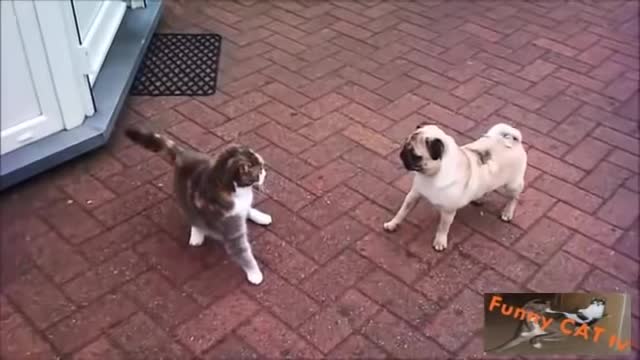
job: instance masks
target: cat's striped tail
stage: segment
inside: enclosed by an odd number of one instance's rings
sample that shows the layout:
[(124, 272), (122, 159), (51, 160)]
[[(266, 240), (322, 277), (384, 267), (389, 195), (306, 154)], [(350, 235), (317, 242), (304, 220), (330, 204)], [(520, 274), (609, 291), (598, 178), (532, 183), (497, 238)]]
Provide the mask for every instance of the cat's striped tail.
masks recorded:
[(152, 131), (136, 127), (130, 127), (125, 130), (126, 136), (135, 143), (153, 152), (158, 152), (165, 151), (170, 155), (171, 160), (175, 162), (176, 157), (183, 151), (182, 148), (173, 141), (165, 136)]

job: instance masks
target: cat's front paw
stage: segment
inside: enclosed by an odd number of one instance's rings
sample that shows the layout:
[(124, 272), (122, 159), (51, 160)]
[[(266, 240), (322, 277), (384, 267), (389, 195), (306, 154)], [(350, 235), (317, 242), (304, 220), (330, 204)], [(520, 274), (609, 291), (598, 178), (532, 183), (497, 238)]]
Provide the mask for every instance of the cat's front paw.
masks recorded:
[(197, 247), (201, 246), (204, 242), (204, 238), (193, 238), (193, 237), (189, 239), (189, 245), (192, 246)]
[(271, 216), (267, 214), (262, 213), (257, 216), (253, 218), (253, 221), (259, 225), (261, 225), (266, 226), (271, 224), (272, 222), (272, 218)]
[(264, 278), (263, 273), (258, 269), (247, 272), (247, 279), (250, 283), (254, 285), (258, 285), (262, 283)]
[(259, 225), (266, 226), (271, 224), (272, 222), (272, 218), (271, 216), (256, 209), (251, 209), (249, 213), (249, 219), (255, 223)]
[(204, 234), (200, 231), (192, 227), (191, 232), (191, 236), (189, 236), (189, 245), (194, 246), (199, 246), (203, 244), (204, 242)]

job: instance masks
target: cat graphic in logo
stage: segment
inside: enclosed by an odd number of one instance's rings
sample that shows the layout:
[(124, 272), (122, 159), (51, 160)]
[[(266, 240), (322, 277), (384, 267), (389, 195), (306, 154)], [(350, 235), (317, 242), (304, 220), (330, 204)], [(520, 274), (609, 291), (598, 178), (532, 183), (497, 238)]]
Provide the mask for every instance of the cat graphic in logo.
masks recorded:
[(598, 298), (594, 298), (586, 308), (580, 309), (574, 312), (567, 312), (555, 311), (548, 308), (544, 311), (547, 313), (561, 314), (565, 317), (569, 319), (574, 320), (578, 324), (585, 324), (590, 327), (591, 327), (598, 321), (608, 315), (605, 314), (606, 300)]
[[(562, 325), (562, 318), (572, 320), (568, 327), (574, 330), (584, 325), (591, 331), (596, 322), (608, 316), (605, 312), (606, 303), (604, 299), (594, 298), (586, 308), (578, 309), (572, 312), (555, 311), (551, 309), (549, 301), (544, 302), (538, 299), (531, 300), (525, 304), (521, 310), (529, 315), (522, 317), (520, 323), (513, 337), (501, 345), (486, 351), (488, 352), (499, 353), (527, 342), (535, 348), (541, 349), (543, 342), (550, 342), (563, 341), (567, 339), (566, 334), (567, 328), (563, 332)], [(548, 319), (544, 314), (552, 314)]]

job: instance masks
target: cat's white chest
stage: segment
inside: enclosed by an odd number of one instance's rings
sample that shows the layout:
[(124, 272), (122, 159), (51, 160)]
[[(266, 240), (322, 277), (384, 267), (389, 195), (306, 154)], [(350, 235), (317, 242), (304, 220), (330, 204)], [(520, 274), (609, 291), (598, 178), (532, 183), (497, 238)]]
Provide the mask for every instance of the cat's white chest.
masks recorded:
[(581, 310), (583, 314), (591, 319), (597, 318), (601, 318), (603, 316), (604, 312), (604, 306), (593, 304), (595, 305), (591, 305), (585, 309)]
[(235, 193), (233, 197), (234, 201), (234, 207), (233, 211), (232, 211), (234, 215), (241, 215), (246, 217), (248, 213), (251, 208), (253, 200), (253, 189), (250, 187), (243, 188), (237, 188)]

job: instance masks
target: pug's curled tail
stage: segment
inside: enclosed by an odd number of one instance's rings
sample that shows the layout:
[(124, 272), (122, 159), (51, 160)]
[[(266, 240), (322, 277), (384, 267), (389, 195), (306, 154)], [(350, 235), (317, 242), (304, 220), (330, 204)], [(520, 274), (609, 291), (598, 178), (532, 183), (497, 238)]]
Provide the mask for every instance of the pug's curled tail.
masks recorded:
[(508, 146), (510, 147), (517, 143), (522, 143), (522, 136), (521, 132), (517, 129), (511, 126), (504, 123), (498, 123), (490, 128), (486, 135), (493, 137), (497, 137), (505, 139)]
[(125, 130), (125, 135), (133, 142), (153, 152), (157, 152), (166, 151), (173, 162), (175, 162), (176, 158), (182, 153), (183, 149), (172, 140), (163, 135), (157, 133), (149, 130), (136, 127), (130, 127)]

